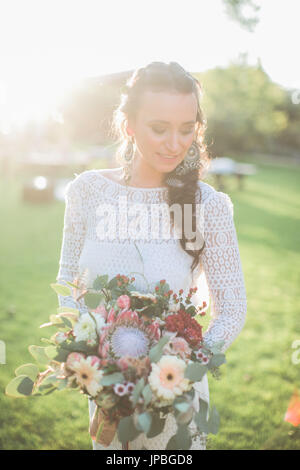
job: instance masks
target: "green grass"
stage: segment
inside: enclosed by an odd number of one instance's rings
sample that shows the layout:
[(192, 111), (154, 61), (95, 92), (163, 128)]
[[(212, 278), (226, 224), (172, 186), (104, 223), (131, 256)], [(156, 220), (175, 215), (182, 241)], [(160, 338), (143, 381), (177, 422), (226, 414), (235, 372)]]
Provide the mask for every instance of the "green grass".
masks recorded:
[[(296, 428), (283, 420), (290, 397), (295, 387), (300, 387), (300, 365), (291, 364), (292, 342), (300, 337), (300, 324), (299, 320), (300, 302), (298, 293), (300, 257), (299, 250), (300, 168), (257, 163), (258, 174), (247, 179), (244, 191), (237, 191), (235, 181), (229, 181), (226, 191), (234, 201), (234, 214), (246, 287), (248, 306), (246, 323), (243, 331), (226, 353), (228, 363), (222, 367), (222, 377), (219, 382), (209, 377), (211, 403), (215, 404), (221, 416), (220, 433), (209, 436), (208, 449), (300, 449), (300, 427)], [(42, 398), (15, 399), (4, 395), (5, 386), (12, 378), (17, 367), (26, 362), (35, 362), (28, 351), (28, 344), (39, 344), (46, 331), (38, 328), (57, 307), (57, 297), (50, 287), (57, 274), (63, 223), (64, 204), (60, 202), (38, 206), (21, 203), (21, 183), (1, 180), (0, 184), (1, 232), (0, 257), (1, 261), (0, 280), (0, 339), (6, 343), (6, 364), (0, 364), (0, 449), (92, 449), (88, 431), (88, 405), (86, 397), (74, 392), (65, 391)]]

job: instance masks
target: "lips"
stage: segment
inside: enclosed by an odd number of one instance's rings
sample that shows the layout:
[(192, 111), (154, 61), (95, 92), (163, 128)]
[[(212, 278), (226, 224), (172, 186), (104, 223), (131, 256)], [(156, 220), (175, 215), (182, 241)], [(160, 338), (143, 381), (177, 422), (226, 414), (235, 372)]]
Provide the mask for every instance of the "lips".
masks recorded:
[(166, 160), (174, 160), (178, 158), (180, 156), (178, 155), (174, 156), (168, 155), (164, 155), (157, 153), (157, 155)]

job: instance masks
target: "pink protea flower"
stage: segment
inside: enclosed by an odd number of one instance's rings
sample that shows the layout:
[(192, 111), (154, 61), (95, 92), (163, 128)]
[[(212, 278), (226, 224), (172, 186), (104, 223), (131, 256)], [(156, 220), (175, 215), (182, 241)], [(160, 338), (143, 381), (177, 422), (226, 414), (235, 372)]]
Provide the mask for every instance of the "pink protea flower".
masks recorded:
[(129, 296), (125, 295), (122, 295), (118, 297), (117, 302), (118, 307), (122, 310), (124, 309), (128, 310), (130, 306), (130, 300)]
[(107, 343), (100, 343), (98, 352), (100, 356), (104, 359), (106, 359), (108, 355), (109, 345), (110, 347), (109, 343), (105, 342)]
[(108, 314), (107, 319), (107, 323), (113, 323), (115, 320), (115, 312), (114, 308), (111, 308), (110, 312)]
[(149, 330), (153, 332), (154, 338), (154, 339), (158, 341), (160, 339), (161, 335), (160, 329), (159, 325), (160, 326), (158, 322), (153, 322), (148, 326)]
[(118, 320), (138, 320), (139, 318), (138, 313), (135, 311), (128, 310), (121, 312), (118, 316)]

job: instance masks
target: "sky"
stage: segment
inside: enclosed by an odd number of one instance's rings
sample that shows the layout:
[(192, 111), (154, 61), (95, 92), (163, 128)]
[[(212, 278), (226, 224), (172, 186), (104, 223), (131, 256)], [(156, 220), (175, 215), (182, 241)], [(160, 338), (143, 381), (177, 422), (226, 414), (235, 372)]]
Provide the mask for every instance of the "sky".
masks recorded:
[(300, 45), (300, 0), (255, 0), (260, 7), (259, 15), (260, 21), (252, 34), (226, 16), (224, 4), (221, 0), (27, 0), (0, 0), (0, 130), (8, 132), (12, 125), (21, 125), (31, 119), (39, 120), (54, 110), (56, 102), (81, 79), (122, 71), (132, 70), (153, 61), (177, 61), (190, 72), (201, 72), (217, 66), (226, 66), (242, 53), (248, 53), (248, 63), (256, 64), (259, 57), (265, 71), (273, 81), (285, 87), (300, 89), (299, 49)]

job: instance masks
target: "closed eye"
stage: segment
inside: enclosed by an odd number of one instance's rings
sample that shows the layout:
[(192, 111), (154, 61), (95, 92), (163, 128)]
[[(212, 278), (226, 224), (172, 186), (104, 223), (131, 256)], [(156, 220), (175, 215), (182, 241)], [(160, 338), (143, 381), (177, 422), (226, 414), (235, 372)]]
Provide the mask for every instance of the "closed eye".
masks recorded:
[[(160, 134), (160, 135), (164, 133), (165, 131), (165, 129), (160, 129), (152, 128), (152, 129), (156, 134)], [(183, 135), (187, 135), (193, 132), (194, 129), (193, 129), (186, 131), (182, 132)]]

